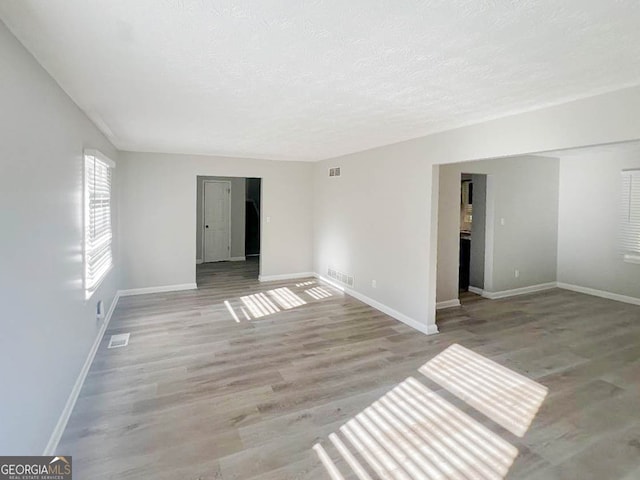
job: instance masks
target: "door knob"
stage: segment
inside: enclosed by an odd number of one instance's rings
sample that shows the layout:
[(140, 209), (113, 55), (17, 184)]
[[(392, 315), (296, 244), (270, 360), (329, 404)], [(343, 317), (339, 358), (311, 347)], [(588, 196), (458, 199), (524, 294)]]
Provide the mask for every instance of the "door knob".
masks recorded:
[(206, 226), (204, 227), (208, 229), (209, 227), (209, 225), (204, 225)]

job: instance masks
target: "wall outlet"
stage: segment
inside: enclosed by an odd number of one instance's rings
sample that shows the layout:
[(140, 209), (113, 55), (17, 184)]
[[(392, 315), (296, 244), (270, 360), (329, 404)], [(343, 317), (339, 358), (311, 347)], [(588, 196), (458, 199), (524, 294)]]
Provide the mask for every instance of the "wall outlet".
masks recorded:
[(517, 269), (515, 269), (514, 274), (515, 278), (519, 278), (520, 274), (520, 271)]
[(501, 218), (500, 221), (500, 225), (503, 226), (505, 225), (505, 218)]
[(376, 280), (372, 280), (371, 282), (371, 286), (374, 288), (377, 288), (377, 282)]

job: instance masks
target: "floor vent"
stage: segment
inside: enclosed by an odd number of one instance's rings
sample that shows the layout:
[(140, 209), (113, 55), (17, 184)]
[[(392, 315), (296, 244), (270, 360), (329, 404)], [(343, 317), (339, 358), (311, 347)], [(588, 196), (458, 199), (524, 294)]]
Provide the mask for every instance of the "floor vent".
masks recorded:
[(128, 333), (124, 334), (112, 335), (108, 346), (109, 349), (116, 348), (124, 347), (128, 345), (129, 341), (130, 335), (131, 334)]

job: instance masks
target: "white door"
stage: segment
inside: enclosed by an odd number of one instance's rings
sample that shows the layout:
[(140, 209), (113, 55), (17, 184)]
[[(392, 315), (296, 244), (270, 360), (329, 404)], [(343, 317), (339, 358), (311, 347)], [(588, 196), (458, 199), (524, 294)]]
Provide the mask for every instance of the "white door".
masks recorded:
[(230, 258), (230, 201), (231, 183), (220, 181), (204, 181), (204, 213), (203, 218), (204, 222), (203, 227), (204, 237), (203, 241), (204, 251), (204, 262), (213, 262), (227, 260)]

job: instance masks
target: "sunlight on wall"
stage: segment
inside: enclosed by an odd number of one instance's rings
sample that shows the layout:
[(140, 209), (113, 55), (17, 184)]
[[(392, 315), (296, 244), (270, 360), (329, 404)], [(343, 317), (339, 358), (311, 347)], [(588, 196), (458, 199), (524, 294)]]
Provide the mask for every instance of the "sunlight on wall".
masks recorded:
[(548, 392), (547, 388), (460, 345), (454, 344), (422, 366), (419, 371), (512, 433), (520, 437), (526, 433)]

